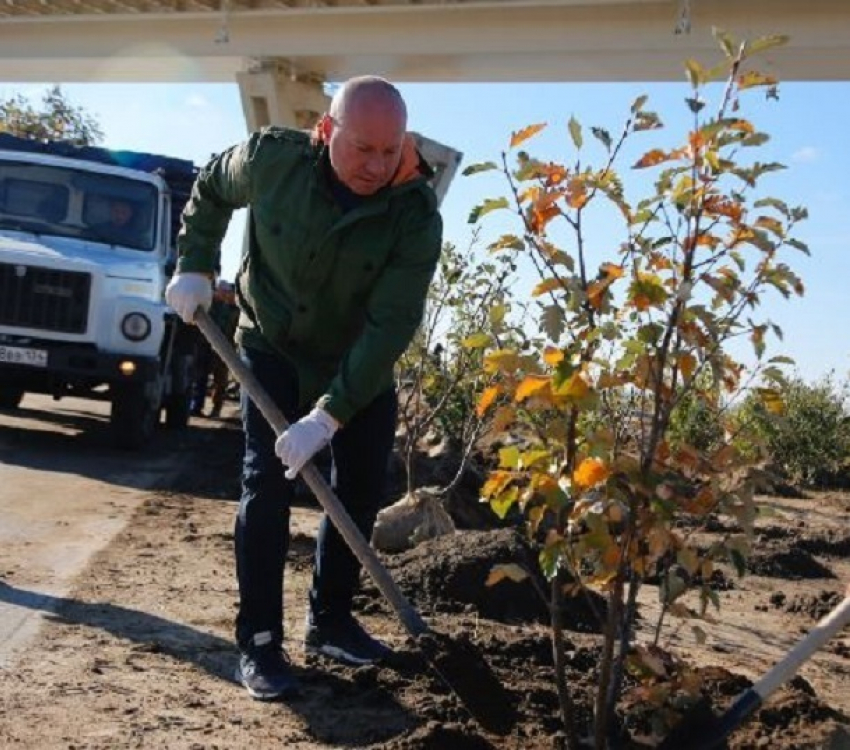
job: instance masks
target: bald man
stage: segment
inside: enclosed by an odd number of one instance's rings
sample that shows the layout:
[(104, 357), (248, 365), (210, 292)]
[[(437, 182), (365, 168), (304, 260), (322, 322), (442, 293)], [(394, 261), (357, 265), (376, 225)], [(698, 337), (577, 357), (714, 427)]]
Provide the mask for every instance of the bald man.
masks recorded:
[[(177, 272), (166, 290), (167, 301), (186, 322), (192, 322), (196, 309), (210, 306), (211, 274), (218, 264), (221, 242), (234, 209), (249, 207), (249, 243), (236, 279), (240, 316), (236, 338), (242, 358), (293, 425), (277, 438), (258, 410), (243, 393), (242, 414), (245, 437), (241, 500), (235, 527), (235, 555), (240, 594), (235, 636), (242, 654), (236, 676), (253, 698), (266, 700), (297, 693), (298, 683), (283, 645), (283, 581), (294, 479), (307, 461), (329, 444), (333, 453), (337, 495), (367, 540), (385, 498), (387, 469), (398, 415), (393, 369), (421, 321), (426, 295), (441, 251), (442, 224), (428, 179), (432, 173), (407, 134), (406, 105), (397, 89), (381, 77), (351, 79), (340, 88), (312, 134), (281, 128), (266, 128), (213, 159), (200, 173), (183, 216)], [(369, 664), (384, 658), (390, 649), (369, 635), (351, 612), (361, 565), (325, 516), (319, 531), (308, 609), (305, 649), (350, 664)]]

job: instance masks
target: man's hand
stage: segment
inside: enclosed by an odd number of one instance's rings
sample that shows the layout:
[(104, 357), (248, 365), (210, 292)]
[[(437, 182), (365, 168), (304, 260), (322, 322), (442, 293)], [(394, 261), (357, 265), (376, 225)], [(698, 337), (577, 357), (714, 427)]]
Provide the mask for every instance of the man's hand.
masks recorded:
[(277, 440), (275, 444), (275, 452), (283, 463), (288, 469), (285, 474), (287, 479), (293, 480), (308, 461), (320, 450), (330, 442), (339, 425), (329, 413), (317, 407), (304, 417), (287, 429)]
[(184, 322), (193, 325), (195, 313), (198, 307), (208, 310), (212, 301), (212, 281), (208, 275), (195, 272), (186, 272), (174, 275), (165, 290), (165, 297), (167, 304), (171, 306)]

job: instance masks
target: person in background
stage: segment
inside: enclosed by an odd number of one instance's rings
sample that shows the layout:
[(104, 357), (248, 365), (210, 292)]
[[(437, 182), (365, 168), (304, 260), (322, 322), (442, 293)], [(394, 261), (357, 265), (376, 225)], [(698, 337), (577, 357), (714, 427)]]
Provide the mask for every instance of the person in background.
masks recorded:
[[(217, 285), (209, 312), (210, 316), (228, 340), (232, 342), (236, 331), (238, 316), (238, 309), (235, 302), (235, 290), (234, 285), (221, 279)], [(211, 400), (212, 400), (211, 418), (218, 418), (221, 414), (229, 381), (229, 371), (227, 365), (213, 349), (210, 353), (210, 372), (212, 380)]]
[(132, 246), (136, 246), (140, 239), (134, 225), (134, 217), (135, 213), (132, 204), (127, 200), (120, 198), (114, 198), (110, 200), (108, 220), (94, 225), (93, 228), (99, 238), (115, 244)]
[[(190, 405), (190, 413), (194, 416), (203, 416), (207, 396), (210, 391), (210, 381), (212, 378), (212, 389), (211, 393), (213, 406), (209, 416), (216, 419), (220, 416), (228, 379), (227, 367), (203, 336), (199, 334), (196, 351), (196, 376), (193, 384)], [(231, 342), (235, 333), (238, 311), (235, 305), (232, 285), (221, 278), (215, 285), (209, 310), (209, 316)]]
[[(271, 699), (296, 693), (299, 684), (283, 645), (283, 582), (294, 481), (305, 463), (330, 444), (336, 469), (336, 491), (344, 507), (367, 540), (385, 498), (388, 463), (394, 440), (398, 407), (392, 370), (421, 322), (427, 293), (442, 249), (442, 223), (428, 178), (433, 174), (408, 133), (406, 105), (398, 90), (384, 79), (368, 76), (348, 80), (336, 93), (312, 134), (286, 128), (266, 128), (214, 158), (200, 173), (182, 217), (177, 272), (166, 290), (167, 301), (187, 323), (211, 302), (210, 274), (218, 261), (221, 243), (234, 209), (249, 207), (249, 240), (236, 281), (240, 314), (236, 337), (242, 358), (292, 425), (278, 437), (253, 403), (242, 394), (242, 415), (245, 438), (241, 499), (235, 527), (235, 555), (240, 594), (235, 636), (242, 655), (235, 676), (254, 699)], [(319, 529), (304, 642), (305, 649), (350, 664), (374, 663), (390, 653), (387, 646), (370, 636), (351, 612), (361, 565), (326, 516)]]

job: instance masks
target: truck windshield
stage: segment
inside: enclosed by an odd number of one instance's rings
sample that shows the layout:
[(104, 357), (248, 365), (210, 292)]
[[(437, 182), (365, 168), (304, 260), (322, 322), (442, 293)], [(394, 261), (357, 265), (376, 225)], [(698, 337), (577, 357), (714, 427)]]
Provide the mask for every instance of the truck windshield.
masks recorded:
[(0, 228), (50, 235), (84, 239), (119, 247), (150, 252), (156, 245), (157, 189), (149, 183), (101, 173), (9, 160), (0, 160)]

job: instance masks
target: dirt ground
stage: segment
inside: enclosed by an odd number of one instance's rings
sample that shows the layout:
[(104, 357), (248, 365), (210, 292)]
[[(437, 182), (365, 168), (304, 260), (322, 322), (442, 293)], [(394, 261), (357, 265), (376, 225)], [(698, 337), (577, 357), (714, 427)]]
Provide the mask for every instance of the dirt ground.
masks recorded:
[[(0, 748), (170, 748), (177, 750), (286, 747), (296, 749), (462, 750), (466, 748), (556, 748), (562, 743), (545, 611), (528, 585), (508, 583), (487, 589), (481, 584), (494, 563), (509, 561), (519, 548), (509, 531), (466, 531), (423, 544), (407, 552), (383, 557), (396, 580), (433, 629), (475, 649), (506, 693), (508, 727), (479, 725), (433, 670), (429, 669), (374, 585), (366, 580), (356, 608), (367, 626), (396, 649), (397, 655), (387, 666), (352, 669), (303, 655), (300, 644), (318, 510), (307, 498), (294, 510), (292, 556), (287, 570), (285, 623), (288, 647), (303, 682), (303, 695), (286, 703), (254, 703), (231, 679), (237, 655), (231, 639), (236, 593), (231, 550), (241, 439), (235, 419), (222, 421), (213, 441), (186, 441), (184, 468), (176, 479), (152, 491), (124, 529), (77, 577), (67, 597), (37, 595), (27, 588), (25, 571), (0, 569), (0, 601), (40, 610), (45, 621), (40, 633), (0, 679)], [(689, 625), (674, 620), (665, 627), (660, 641), (703, 670), (716, 705), (722, 707), (778, 660), (839, 598), (850, 577), (850, 495), (832, 493), (804, 499), (761, 498), (765, 511), (758, 523), (759, 537), (749, 574), (742, 579), (725, 570), (716, 577), (723, 608), (714, 622), (702, 623), (708, 639), (700, 646)], [(850, 748), (850, 629), (844, 629), (729, 742), (732, 748)], [(589, 712), (599, 643), (593, 616), (582, 606), (570, 614), (568, 652), (570, 684), (582, 716)], [(652, 637), (658, 595), (647, 586), (641, 599), (641, 641)], [(641, 705), (629, 708), (637, 723)]]

